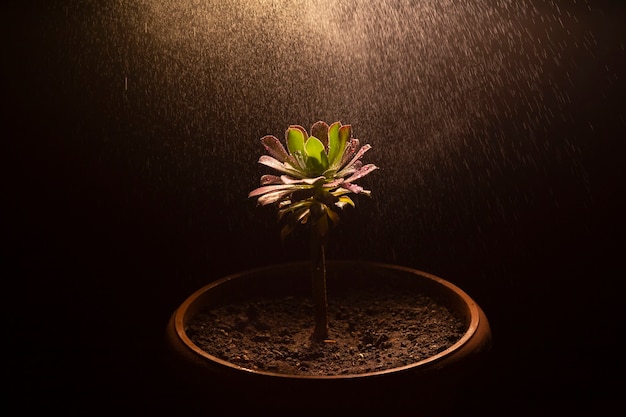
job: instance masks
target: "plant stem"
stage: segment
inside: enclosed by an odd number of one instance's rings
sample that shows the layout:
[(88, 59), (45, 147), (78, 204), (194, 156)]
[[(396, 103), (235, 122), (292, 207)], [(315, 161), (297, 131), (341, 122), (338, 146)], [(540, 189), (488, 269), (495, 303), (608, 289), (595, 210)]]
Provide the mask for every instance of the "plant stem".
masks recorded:
[(312, 340), (321, 341), (329, 338), (328, 313), (328, 309), (326, 283), (325, 244), (324, 238), (319, 236), (314, 230), (311, 235), (311, 259), (312, 263), (311, 267), (312, 279), (312, 294), (314, 306), (314, 312), (315, 326), (312, 336)]

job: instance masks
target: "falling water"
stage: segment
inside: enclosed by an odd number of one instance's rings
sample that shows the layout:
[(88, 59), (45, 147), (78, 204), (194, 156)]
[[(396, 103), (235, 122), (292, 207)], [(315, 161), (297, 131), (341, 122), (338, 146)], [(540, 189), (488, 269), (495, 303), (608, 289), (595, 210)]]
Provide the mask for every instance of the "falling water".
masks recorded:
[[(255, 163), (262, 151), (258, 138), (269, 133), (281, 137), (288, 124), (310, 125), (319, 119), (353, 124), (353, 135), (374, 146), (366, 158), (382, 168), (363, 181), (373, 192), (373, 200), (359, 199), (357, 209), (347, 214), (330, 253), (337, 257), (365, 257), (439, 269), (444, 264), (466, 265), (486, 256), (501, 256), (501, 243), (515, 241), (521, 247), (537, 244), (527, 233), (528, 226), (546, 227), (562, 221), (564, 231), (571, 227), (562, 215), (574, 217), (591, 204), (588, 174), (583, 163), (597, 128), (597, 116), (581, 112), (581, 102), (610, 96), (623, 77), (601, 42), (611, 39), (610, 28), (601, 27), (604, 11), (585, 1), (480, 0), (354, 1), (303, 0), (145, 1), (84, 6), (70, 5), (63, 9), (67, 27), (89, 36), (75, 38), (89, 54), (68, 56), (70, 76), (80, 89), (106, 96), (113, 107), (104, 110), (107, 137), (117, 138), (102, 145), (129, 180), (132, 194), (145, 194), (199, 240), (192, 243), (206, 248), (210, 259), (215, 241), (222, 242), (224, 252), (243, 250), (276, 260), (285, 259), (280, 250), (260, 248), (277, 229), (270, 215), (259, 214), (246, 196), (264, 170)], [(232, 236), (248, 236), (247, 244)]]
[[(358, 258), (416, 267), (457, 283), (484, 308), (494, 331), (493, 361), (467, 388), (458, 406), (465, 415), (609, 415), (624, 402), (615, 358), (622, 358), (623, 280), (624, 208), (626, 116), (626, 11), (621, 0), (48, 0), (11, 2), (2, 8), (5, 54), (2, 68), (5, 174), (3, 183), (5, 286), (9, 353), (16, 410), (59, 408), (63, 415), (84, 415), (86, 410), (140, 410), (144, 413), (179, 415), (192, 396), (180, 379), (164, 371), (163, 329), (175, 307), (206, 282), (247, 268), (307, 258), (306, 238), (281, 243), (274, 211), (259, 209), (247, 195), (267, 170), (256, 162), (263, 151), (259, 138), (270, 133), (280, 137), (289, 124), (309, 126), (318, 119), (351, 123), (355, 137), (373, 146), (364, 159), (381, 167), (359, 183), (373, 191), (372, 199), (359, 196), (356, 209), (347, 208), (327, 250), (328, 258)], [(201, 414), (217, 405), (201, 396)]]

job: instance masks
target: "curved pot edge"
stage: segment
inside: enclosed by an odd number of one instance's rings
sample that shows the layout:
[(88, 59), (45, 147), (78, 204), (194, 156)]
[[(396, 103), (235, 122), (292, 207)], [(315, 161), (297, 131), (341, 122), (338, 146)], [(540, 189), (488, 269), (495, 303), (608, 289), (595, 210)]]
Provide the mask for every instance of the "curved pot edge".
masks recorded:
[(463, 362), (473, 364), (491, 349), (492, 336), (488, 320), (484, 312), (472, 298), (459, 287), (444, 279), (416, 269), (397, 265), (363, 261), (328, 261), (329, 268), (338, 267), (353, 267), (358, 264), (362, 267), (390, 269), (420, 276), (432, 281), (452, 292), (466, 303), (470, 315), (468, 331), (457, 343), (439, 354), (425, 360), (402, 367), (363, 374), (320, 376), (287, 375), (244, 368), (217, 358), (203, 351), (189, 340), (185, 333), (185, 324), (195, 303), (205, 294), (225, 283), (246, 275), (263, 273), (278, 269), (308, 267), (308, 262), (301, 262), (272, 265), (246, 270), (226, 276), (202, 287), (189, 296), (173, 313), (168, 323), (166, 331), (166, 340), (173, 352), (194, 367), (210, 372), (224, 373), (238, 372), (242, 375), (265, 378), (296, 380), (347, 380), (377, 377), (383, 377), (388, 374), (430, 374), (434, 372), (441, 372), (447, 368), (464, 368)]

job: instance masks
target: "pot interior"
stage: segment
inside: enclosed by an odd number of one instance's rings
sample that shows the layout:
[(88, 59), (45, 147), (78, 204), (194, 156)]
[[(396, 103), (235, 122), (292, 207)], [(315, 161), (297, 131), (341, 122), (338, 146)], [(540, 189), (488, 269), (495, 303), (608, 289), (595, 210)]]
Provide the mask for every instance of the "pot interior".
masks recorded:
[[(329, 296), (342, 294), (355, 289), (368, 289), (374, 291), (382, 291), (389, 289), (411, 292), (421, 292), (433, 298), (456, 314), (465, 323), (467, 330), (471, 326), (473, 302), (462, 290), (445, 280), (418, 270), (392, 265), (347, 261), (328, 261), (327, 266), (327, 291)], [(206, 306), (245, 300), (252, 296), (280, 297), (285, 296), (309, 296), (311, 292), (311, 283), (309, 263), (303, 262), (261, 268), (231, 275), (205, 286), (189, 297), (184, 306), (185, 314), (183, 320), (186, 322)]]

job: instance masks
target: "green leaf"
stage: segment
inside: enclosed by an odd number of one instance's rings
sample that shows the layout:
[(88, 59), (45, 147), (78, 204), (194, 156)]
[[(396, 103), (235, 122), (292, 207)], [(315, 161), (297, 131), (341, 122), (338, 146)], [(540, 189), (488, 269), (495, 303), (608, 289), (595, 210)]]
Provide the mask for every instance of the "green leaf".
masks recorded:
[(346, 147), (346, 143), (350, 140), (351, 134), (351, 125), (341, 125), (340, 122), (334, 122), (329, 129), (329, 156), (328, 158), (330, 167), (338, 167), (341, 163), (342, 158)]
[(303, 178), (307, 177), (307, 173), (305, 172), (306, 168), (306, 164), (307, 160), (306, 152), (303, 148), (303, 150), (295, 150), (292, 155), (296, 164), (297, 165), (293, 167), (299, 172), (299, 177)]
[(328, 168), (328, 159), (326, 154), (324, 145), (317, 137), (312, 136), (308, 138), (305, 144), (305, 149), (308, 156), (307, 161), (307, 166), (313, 173), (320, 174)]
[(338, 158), (339, 142), (339, 134), (340, 122), (335, 122), (329, 127), (328, 132), (328, 142), (329, 140), (328, 148), (329, 146), (328, 155), (328, 159), (330, 166), (334, 165)]
[(340, 127), (339, 131), (339, 135), (340, 149), (342, 154), (343, 154), (347, 142), (350, 140), (351, 136), (351, 125), (344, 125)]
[(353, 207), (355, 207), (355, 204), (351, 198), (347, 196), (343, 196), (339, 197), (339, 202), (343, 205), (349, 205)]
[(286, 140), (288, 148), (289, 153), (293, 155), (298, 151), (302, 152), (302, 154), (306, 154), (305, 151), (305, 141), (308, 135), (307, 134), (303, 127), (296, 125), (292, 125), (287, 129), (286, 134)]

